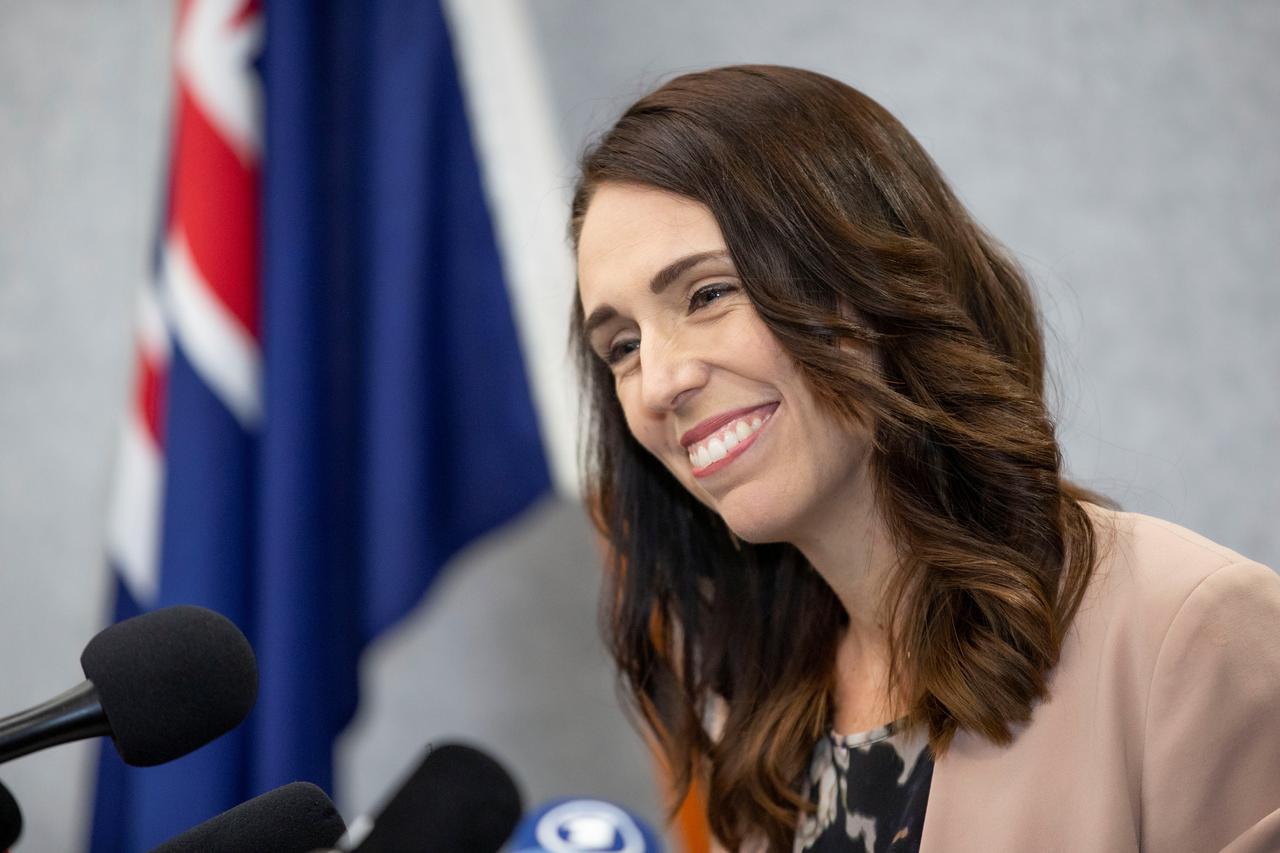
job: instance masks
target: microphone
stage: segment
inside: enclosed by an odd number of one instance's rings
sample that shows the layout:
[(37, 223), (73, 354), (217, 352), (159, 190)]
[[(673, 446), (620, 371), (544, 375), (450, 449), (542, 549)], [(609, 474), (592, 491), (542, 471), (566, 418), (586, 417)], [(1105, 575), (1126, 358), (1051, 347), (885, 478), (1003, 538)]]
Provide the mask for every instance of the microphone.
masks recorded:
[(445, 744), (429, 750), (418, 766), (379, 812), (370, 831), (363, 839), (351, 839), (344, 849), (356, 853), (419, 853), (428, 849), (434, 853), (497, 853), (517, 823), (522, 810), (521, 796), (512, 777), (500, 763), (480, 750), (461, 744)]
[(511, 853), (606, 853), (662, 853), (663, 848), (656, 833), (641, 819), (618, 806), (603, 800), (580, 798), (562, 798), (548, 803), (525, 817), (517, 828), (507, 849)]
[(14, 844), (20, 836), (23, 826), (23, 819), (19, 808), (14, 798), (5, 786), (0, 782), (0, 850), (5, 850)]
[(316, 785), (305, 782), (293, 782), (245, 802), (154, 848), (151, 853), (301, 853), (334, 845), (346, 830), (345, 824), (329, 797)]
[(87, 681), (42, 704), (0, 720), (0, 763), (52, 746), (96, 736), (109, 735), (123, 760), (133, 766), (153, 766), (178, 758), (221, 736), (244, 720), (256, 700), (258, 679), (255, 655), (243, 634), (227, 618), (202, 607), (183, 605), (156, 610), (109, 626), (89, 641), (80, 659)]

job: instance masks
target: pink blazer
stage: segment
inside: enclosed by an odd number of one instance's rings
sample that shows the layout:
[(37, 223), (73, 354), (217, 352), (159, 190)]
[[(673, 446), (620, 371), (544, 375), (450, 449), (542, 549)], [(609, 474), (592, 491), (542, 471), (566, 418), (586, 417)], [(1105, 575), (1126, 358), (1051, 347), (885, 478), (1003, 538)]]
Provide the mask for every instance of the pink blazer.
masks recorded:
[(1142, 515), (1114, 512), (1089, 505), (1100, 534), (1100, 566), (1068, 636), (1050, 684), (1051, 693), (1006, 748), (962, 732), (935, 766), (921, 842), (921, 853), (1066, 853), (1192, 853), (1225, 850), (1235, 853), (1280, 853), (1280, 575), (1177, 525)]

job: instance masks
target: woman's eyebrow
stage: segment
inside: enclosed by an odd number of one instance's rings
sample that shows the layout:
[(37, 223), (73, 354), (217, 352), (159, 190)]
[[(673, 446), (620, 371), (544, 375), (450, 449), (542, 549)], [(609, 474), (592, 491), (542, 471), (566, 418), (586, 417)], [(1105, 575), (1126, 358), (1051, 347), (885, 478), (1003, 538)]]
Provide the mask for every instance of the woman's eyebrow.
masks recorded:
[(586, 320), (583, 327), (583, 337), (589, 340), (596, 328), (617, 316), (617, 311), (611, 305), (605, 304), (596, 308)]
[(674, 281), (689, 270), (704, 262), (711, 260), (722, 260), (728, 258), (728, 252), (724, 250), (714, 250), (687, 255), (669, 264), (657, 272), (650, 281), (650, 290), (655, 294), (659, 294)]
[[(705, 262), (715, 260), (726, 260), (729, 256), (727, 250), (712, 250), (688, 255), (675, 260), (661, 269), (651, 278), (649, 287), (652, 293), (659, 294), (688, 271)], [(611, 305), (605, 304), (597, 307), (585, 321), (583, 328), (584, 337), (589, 338), (596, 328), (617, 316), (617, 311)]]

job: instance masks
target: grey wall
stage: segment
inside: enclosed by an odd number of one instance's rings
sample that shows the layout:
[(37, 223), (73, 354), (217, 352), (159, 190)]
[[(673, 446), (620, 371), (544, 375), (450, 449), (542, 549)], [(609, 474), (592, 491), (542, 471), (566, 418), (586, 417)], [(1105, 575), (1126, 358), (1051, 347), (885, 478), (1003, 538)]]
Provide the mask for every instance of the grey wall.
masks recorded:
[[(48, 698), (83, 679), (78, 654), (108, 616), (102, 545), (110, 469), (131, 366), (132, 296), (146, 273), (158, 190), (168, 91), (169, 5), (152, 0), (130, 0), (110, 4), (0, 2), (0, 686), (0, 716)], [(83, 830), (82, 791), (89, 769), (89, 748), (75, 744), (0, 766), (0, 777), (19, 799), (29, 824), (21, 850), (74, 851)]]
[[(1016, 3), (810, 2), (789, 13), (774, 1), (598, 3), (581, 0), (529, 0), (566, 144), (572, 146), (669, 72), (737, 61), (784, 62), (822, 70), (863, 88), (899, 115), (933, 154), (979, 218), (1022, 257), (1038, 282), (1054, 335), (1064, 437), (1072, 470), (1129, 506), (1180, 521), (1251, 556), (1280, 567), (1279, 341), (1280, 197), (1280, 7), (1273, 3), (1103, 2)], [(105, 614), (101, 540), (114, 431), (127, 391), (132, 291), (146, 271), (167, 114), (169, 6), (148, 0), (102, 4), (0, 0), (0, 660), (5, 689), (0, 714), (40, 700), (76, 681), (78, 652)], [(604, 794), (656, 813), (647, 758), (613, 705), (608, 668), (594, 640), (594, 555), (580, 512), (549, 501), (513, 527), (462, 555), (436, 594), (369, 656), (367, 707), (340, 748), (341, 802), (348, 815), (374, 801), (426, 740), (462, 736), (482, 741), (516, 767), (534, 799), (577, 790)], [(70, 850), (80, 836), (88, 752), (68, 746), (0, 768), (32, 820), (26, 850)]]

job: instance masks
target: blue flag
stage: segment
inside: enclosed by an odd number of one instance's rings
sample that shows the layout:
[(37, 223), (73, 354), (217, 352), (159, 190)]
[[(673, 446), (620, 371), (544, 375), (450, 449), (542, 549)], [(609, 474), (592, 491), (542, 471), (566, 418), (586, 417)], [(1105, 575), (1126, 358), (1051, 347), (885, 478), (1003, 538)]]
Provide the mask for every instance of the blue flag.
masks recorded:
[(138, 391), (127, 425), (112, 523), (111, 558), (119, 577), (116, 617), (176, 603), (199, 603), (224, 613), (244, 630), (258, 654), (261, 682), (258, 705), (242, 727), (192, 755), (158, 768), (127, 769), (108, 746), (101, 753), (91, 844), (92, 853), (146, 849), (254, 795), (302, 778), (332, 790), (332, 743), (356, 711), (358, 655), (371, 640), (415, 606), (450, 557), (470, 541), (517, 515), (551, 486), (445, 21), (436, 2), (288, 4), (193, 0), (179, 11), (174, 149), (157, 275), (140, 302)]

